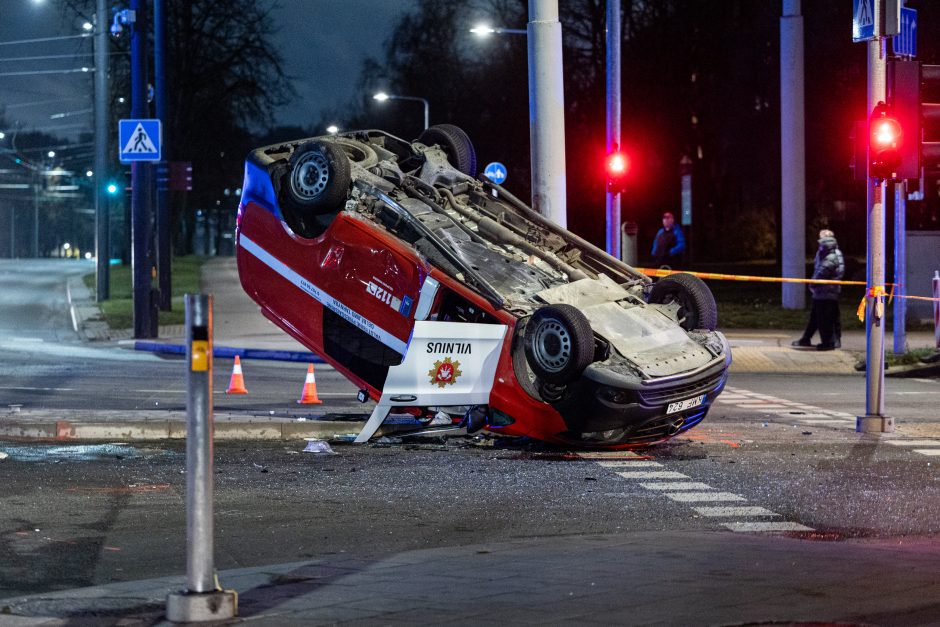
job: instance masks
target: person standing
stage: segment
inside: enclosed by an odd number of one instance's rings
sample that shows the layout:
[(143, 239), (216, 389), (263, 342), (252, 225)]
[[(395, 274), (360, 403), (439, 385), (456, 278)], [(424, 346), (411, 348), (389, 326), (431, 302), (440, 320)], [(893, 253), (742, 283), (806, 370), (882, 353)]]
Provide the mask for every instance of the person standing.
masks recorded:
[(667, 266), (671, 268), (680, 263), (686, 247), (684, 235), (680, 226), (675, 223), (674, 215), (670, 212), (664, 212), (662, 219), (662, 228), (657, 232), (652, 249), (652, 260), (655, 267)]
[[(812, 284), (808, 287), (812, 295), (812, 307), (809, 321), (801, 338), (792, 342), (793, 347), (811, 347), (814, 332), (819, 331), (821, 343), (815, 346), (817, 350), (832, 350), (841, 347), (841, 326), (838, 299), (841, 289), (841, 285), (825, 284)], [(842, 280), (844, 273), (844, 259), (833, 232), (824, 228), (819, 234), (819, 247), (815, 255), (813, 279), (834, 280)]]

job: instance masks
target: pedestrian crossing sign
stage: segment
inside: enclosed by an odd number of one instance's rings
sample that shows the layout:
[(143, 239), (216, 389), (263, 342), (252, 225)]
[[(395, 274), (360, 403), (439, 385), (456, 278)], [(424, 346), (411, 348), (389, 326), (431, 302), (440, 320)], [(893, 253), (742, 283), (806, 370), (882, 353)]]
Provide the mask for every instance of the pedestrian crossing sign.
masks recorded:
[(161, 161), (161, 148), (162, 128), (160, 119), (121, 119), (119, 123), (119, 157), (121, 162), (146, 161)]

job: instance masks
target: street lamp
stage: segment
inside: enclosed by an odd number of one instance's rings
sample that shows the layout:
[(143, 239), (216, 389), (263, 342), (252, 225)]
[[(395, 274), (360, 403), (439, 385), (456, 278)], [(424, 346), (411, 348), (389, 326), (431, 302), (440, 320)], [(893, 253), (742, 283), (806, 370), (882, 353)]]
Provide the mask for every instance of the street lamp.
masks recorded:
[(476, 35), (480, 38), (488, 37), (491, 34), (508, 34), (527, 35), (527, 29), (515, 29), (496, 27), (492, 27), (485, 23), (481, 23), (468, 30), (472, 33)]
[(374, 100), (381, 102), (389, 100), (399, 100), (418, 101), (423, 103), (424, 109), (424, 129), (429, 128), (429, 103), (427, 99), (420, 97), (393, 95), (388, 94), (384, 92), (378, 92), (373, 97)]
[(326, 129), (329, 134), (333, 134), (333, 135), (337, 134), (339, 130), (338, 126), (334, 124), (327, 127)]

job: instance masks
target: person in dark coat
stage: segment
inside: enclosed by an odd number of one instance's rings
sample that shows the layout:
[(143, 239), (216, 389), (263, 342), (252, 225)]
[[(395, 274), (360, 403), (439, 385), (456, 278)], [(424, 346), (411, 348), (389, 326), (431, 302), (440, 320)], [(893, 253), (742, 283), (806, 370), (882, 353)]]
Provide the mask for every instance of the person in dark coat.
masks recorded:
[(667, 266), (671, 268), (680, 263), (686, 247), (684, 235), (680, 226), (675, 223), (674, 215), (670, 212), (665, 212), (662, 219), (663, 227), (658, 231), (654, 240), (651, 256), (655, 267)]
[[(791, 344), (796, 347), (810, 347), (812, 338), (817, 329), (820, 335), (821, 343), (815, 346), (817, 350), (831, 350), (841, 347), (841, 327), (838, 300), (841, 289), (841, 285), (821, 284), (811, 284), (809, 288), (812, 295), (812, 308), (809, 321), (802, 337)], [(819, 232), (819, 248), (815, 256), (813, 279), (842, 280), (844, 273), (844, 259), (832, 231), (824, 229)]]

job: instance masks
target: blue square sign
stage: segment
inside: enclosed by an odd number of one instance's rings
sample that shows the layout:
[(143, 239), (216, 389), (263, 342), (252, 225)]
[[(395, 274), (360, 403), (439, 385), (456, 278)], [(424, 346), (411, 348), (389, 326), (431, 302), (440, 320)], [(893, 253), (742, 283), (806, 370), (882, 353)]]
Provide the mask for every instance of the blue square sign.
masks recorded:
[(121, 162), (144, 161), (161, 161), (161, 147), (162, 127), (159, 119), (121, 119), (119, 123), (119, 157)]
[(852, 34), (853, 42), (860, 42), (876, 39), (876, 32), (874, 0), (853, 0), (853, 13)]

